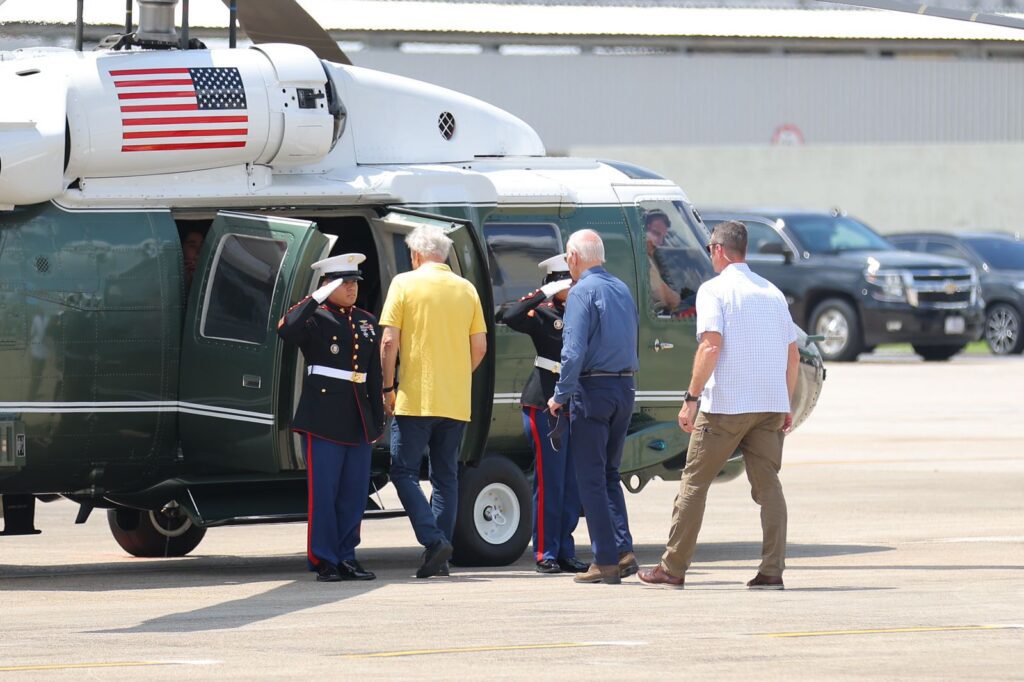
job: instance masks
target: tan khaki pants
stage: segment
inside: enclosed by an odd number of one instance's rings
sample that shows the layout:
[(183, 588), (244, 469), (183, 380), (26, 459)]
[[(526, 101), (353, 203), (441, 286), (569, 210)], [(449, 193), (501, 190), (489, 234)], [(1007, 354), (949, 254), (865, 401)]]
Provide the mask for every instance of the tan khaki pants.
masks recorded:
[(751, 485), (753, 499), (761, 508), (761, 519), (763, 535), (762, 558), (759, 571), (768, 576), (781, 576), (783, 572), (786, 540), (787, 509), (778, 475), (781, 465), (784, 434), (780, 431), (786, 415), (780, 413), (710, 414), (699, 412), (695, 422), (695, 428), (690, 438), (686, 463), (675, 502), (669, 539), (661, 561), (662, 569), (674, 577), (683, 577), (691, 563), (702, 522), (709, 487), (732, 453), (738, 449), (742, 450), (747, 475)]

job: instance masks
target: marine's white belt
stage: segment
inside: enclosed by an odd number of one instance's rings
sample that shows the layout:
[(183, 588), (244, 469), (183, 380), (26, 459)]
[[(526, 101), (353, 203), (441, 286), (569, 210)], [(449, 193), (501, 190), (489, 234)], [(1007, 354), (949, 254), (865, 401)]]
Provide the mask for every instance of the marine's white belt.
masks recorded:
[(534, 364), (535, 366), (549, 371), (556, 374), (560, 374), (561, 367), (560, 363), (540, 356), (536, 356)]
[(307, 368), (307, 374), (312, 375), (314, 374), (344, 380), (350, 381), (354, 383), (365, 383), (367, 378), (366, 373), (355, 372), (317, 365), (312, 365)]

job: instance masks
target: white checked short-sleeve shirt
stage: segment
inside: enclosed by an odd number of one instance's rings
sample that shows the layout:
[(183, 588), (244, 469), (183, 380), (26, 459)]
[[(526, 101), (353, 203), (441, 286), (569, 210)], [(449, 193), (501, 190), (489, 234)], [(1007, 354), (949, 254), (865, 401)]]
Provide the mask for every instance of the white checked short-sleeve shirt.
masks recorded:
[(786, 377), (789, 344), (797, 340), (798, 332), (789, 312), (784, 295), (771, 283), (751, 271), (745, 263), (729, 264), (717, 277), (704, 283), (698, 290), (696, 301), (698, 341), (704, 332), (719, 332), (722, 336), (722, 347), (716, 366), (701, 395), (700, 410), (707, 413), (732, 414), (763, 412), (789, 413), (790, 409)]

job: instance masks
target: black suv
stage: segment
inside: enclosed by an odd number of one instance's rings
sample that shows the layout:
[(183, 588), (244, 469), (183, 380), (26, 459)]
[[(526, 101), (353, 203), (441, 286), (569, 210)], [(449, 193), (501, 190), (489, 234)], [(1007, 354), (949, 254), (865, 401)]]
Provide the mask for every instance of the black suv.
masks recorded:
[(847, 362), (883, 343), (909, 343), (924, 360), (947, 360), (981, 335), (984, 316), (975, 269), (962, 260), (899, 250), (863, 223), (840, 213), (787, 210), (717, 210), (701, 212), (709, 229), (726, 220), (741, 220), (748, 229), (747, 260), (751, 269), (775, 284), (786, 295), (794, 321), (812, 334), (826, 337), (818, 344), (824, 359)]
[(1007, 233), (974, 233), (966, 232), (950, 233), (924, 232), (899, 234), (888, 237), (893, 244), (903, 249), (960, 258), (972, 264), (978, 271), (986, 312), (984, 335), (991, 351), (997, 355), (1020, 354), (1024, 349), (1024, 338), (1021, 327), (1024, 313), (1024, 241)]

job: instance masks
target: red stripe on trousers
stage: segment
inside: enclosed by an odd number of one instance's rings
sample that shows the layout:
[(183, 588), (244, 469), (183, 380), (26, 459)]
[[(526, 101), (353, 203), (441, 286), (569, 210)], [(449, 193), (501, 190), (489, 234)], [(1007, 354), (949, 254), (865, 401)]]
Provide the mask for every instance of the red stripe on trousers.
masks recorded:
[(312, 538), (313, 510), (314, 499), (313, 480), (313, 449), (312, 436), (308, 431), (306, 435), (307, 441), (307, 449), (306, 458), (308, 497), (307, 520), (307, 556), (312, 565), (316, 568), (320, 563), (313, 553), (311, 544)]
[(542, 561), (544, 552), (544, 489), (542, 444), (536, 422), (537, 408), (529, 406), (531, 430), (534, 442), (536, 463), (535, 468), (537, 479), (538, 500), (537, 505), (537, 536), (536, 561)]

